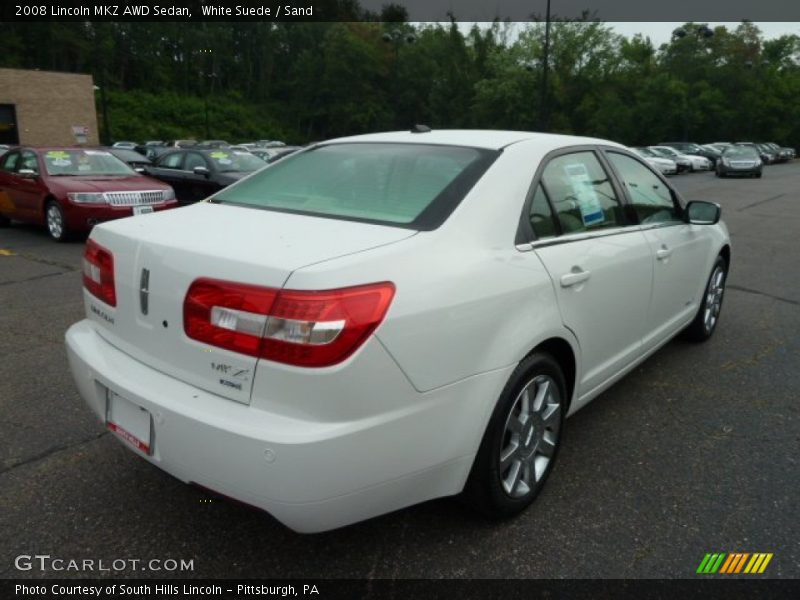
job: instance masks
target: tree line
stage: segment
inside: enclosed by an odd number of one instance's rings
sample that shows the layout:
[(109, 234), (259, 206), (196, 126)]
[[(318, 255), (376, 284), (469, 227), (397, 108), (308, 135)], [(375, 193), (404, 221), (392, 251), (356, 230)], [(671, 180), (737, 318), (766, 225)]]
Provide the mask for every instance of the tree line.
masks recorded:
[[(632, 145), (671, 140), (713, 141), (764, 140), (800, 146), (800, 38), (792, 34), (766, 40), (756, 25), (745, 21), (734, 28), (716, 27), (710, 35), (691, 22), (683, 26), (683, 34), (657, 48), (645, 34), (628, 39), (588, 16), (581, 20), (553, 22), (551, 28), (547, 88), (543, 90), (545, 25), (541, 22), (484, 24), (467, 29), (456, 22), (409, 24), (402, 9), (390, 5), (369, 20), (321, 23), (229, 22), (176, 23), (80, 22), (0, 23), (0, 67), (91, 73), (107, 99), (98, 103), (99, 122), (105, 109), (113, 139), (142, 139), (206, 138), (206, 114), (210, 137), (230, 140), (283, 139), (296, 144), (363, 132), (408, 128), (418, 122), (437, 128), (490, 128), (536, 130), (603, 137)], [(345, 5), (357, 11), (357, 2)]]

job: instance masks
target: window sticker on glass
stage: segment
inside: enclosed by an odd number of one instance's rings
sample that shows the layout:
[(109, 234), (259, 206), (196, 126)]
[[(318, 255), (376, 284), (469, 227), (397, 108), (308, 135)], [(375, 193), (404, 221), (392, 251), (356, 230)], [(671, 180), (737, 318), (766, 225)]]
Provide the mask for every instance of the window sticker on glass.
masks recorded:
[(85, 150), (84, 151), (86, 155), (97, 156), (109, 156), (112, 154), (109, 152), (96, 150), (92, 150), (89, 149)]
[(72, 164), (68, 153), (64, 151), (48, 151), (45, 155), (46, 161), (53, 166), (58, 167), (64, 167), (69, 166)]
[(602, 205), (593, 186), (593, 184), (585, 165), (582, 163), (572, 163), (574, 164), (565, 165), (564, 170), (569, 180), (574, 193), (577, 200), (582, 219), (585, 226), (590, 226), (602, 223), (605, 219)]
[(210, 157), (216, 159), (227, 159), (229, 155), (227, 153), (223, 152), (212, 152), (211, 154), (210, 152)]
[(62, 150), (51, 150), (44, 155), (45, 162), (55, 167), (67, 167), (73, 163), (69, 158), (69, 153), (65, 152)]

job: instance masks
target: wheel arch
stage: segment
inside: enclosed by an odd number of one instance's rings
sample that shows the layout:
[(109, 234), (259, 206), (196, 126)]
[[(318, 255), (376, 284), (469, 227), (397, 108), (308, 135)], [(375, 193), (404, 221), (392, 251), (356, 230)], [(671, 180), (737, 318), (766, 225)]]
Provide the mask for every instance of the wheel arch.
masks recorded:
[(546, 339), (535, 345), (526, 355), (523, 359), (537, 352), (544, 352), (552, 356), (559, 365), (563, 373), (567, 388), (567, 405), (566, 409), (568, 413), (575, 395), (577, 379), (577, 370), (578, 368), (576, 348), (564, 337), (555, 336)]
[(729, 244), (725, 244), (720, 250), (719, 255), (723, 257), (726, 263), (728, 270), (730, 270), (731, 262), (731, 249)]
[(46, 223), (47, 214), (46, 216), (47, 208), (48, 204), (52, 201), (60, 204), (56, 196), (50, 192), (45, 195), (42, 199), (39, 213), (42, 223)]

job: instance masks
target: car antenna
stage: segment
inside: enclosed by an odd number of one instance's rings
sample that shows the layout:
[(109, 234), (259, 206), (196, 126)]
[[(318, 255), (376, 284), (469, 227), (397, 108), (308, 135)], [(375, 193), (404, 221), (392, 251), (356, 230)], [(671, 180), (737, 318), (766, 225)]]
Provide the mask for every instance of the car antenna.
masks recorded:
[(429, 126), (422, 124), (416, 124), (411, 128), (410, 132), (413, 133), (426, 133), (431, 132), (431, 128)]

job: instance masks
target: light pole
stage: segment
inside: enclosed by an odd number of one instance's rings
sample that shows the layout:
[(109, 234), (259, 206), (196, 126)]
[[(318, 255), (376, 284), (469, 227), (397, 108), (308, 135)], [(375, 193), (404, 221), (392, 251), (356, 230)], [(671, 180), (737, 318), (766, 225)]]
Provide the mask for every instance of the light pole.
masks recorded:
[(204, 88), (204, 111), (205, 133), (205, 139), (207, 140), (211, 139), (210, 130), (208, 97), (211, 89), (211, 82), (217, 76), (213, 69), (213, 62), (211, 58), (212, 53), (211, 49), (201, 49), (197, 51), (201, 54), (209, 57), (204, 69), (199, 72), (200, 76), (204, 78), (205, 83)]
[[(765, 88), (768, 86), (769, 69), (771, 65), (768, 59), (764, 58), (759, 61), (748, 59), (743, 63), (747, 69), (756, 72), (752, 82), (757, 86), (761, 86)], [(758, 136), (758, 132), (762, 130), (763, 122), (761, 118), (761, 113), (757, 106), (747, 111), (752, 116), (747, 121), (747, 126), (745, 130), (748, 132), (747, 137), (752, 138)]]
[(107, 100), (105, 89), (106, 87), (104, 81), (102, 86), (93, 85), (93, 89), (100, 92), (100, 100), (102, 113), (103, 133), (104, 131), (103, 139), (103, 143), (108, 146), (109, 146), (114, 142), (111, 133)]
[(690, 32), (695, 34), (698, 38), (708, 38), (713, 37), (714, 33), (707, 25), (695, 25), (691, 24), (686, 26), (675, 29), (672, 34), (675, 38), (685, 38)]
[[(691, 35), (695, 36), (696, 40), (699, 42), (704, 39), (712, 38), (715, 32), (706, 25), (687, 24), (687, 25), (676, 29), (672, 32), (673, 40), (686, 38)], [(684, 122), (683, 141), (689, 142), (690, 120), (690, 100), (687, 95), (684, 106)], [(692, 53), (693, 55), (696, 50), (696, 47)]]
[(548, 85), (549, 63), (550, 36), (551, 16), (551, 0), (547, 0), (546, 8), (545, 27), (545, 38), (543, 52), (543, 62), (541, 100), (541, 131), (546, 132), (549, 130), (549, 96)]
[(410, 32), (405, 33), (398, 28), (386, 32), (382, 35), (382, 39), (385, 43), (394, 45), (394, 52), (393, 78), (392, 87), (394, 88), (393, 93), (396, 97), (399, 92), (398, 76), (399, 72), (399, 55), (400, 47), (405, 44), (412, 44), (416, 42), (416, 36)]
[(412, 33), (403, 33), (400, 29), (396, 28), (389, 32), (385, 32), (382, 36), (382, 40), (386, 43), (390, 43), (394, 45), (395, 51), (395, 65), (399, 57), (399, 48), (404, 44), (412, 44), (416, 42), (416, 36)]

